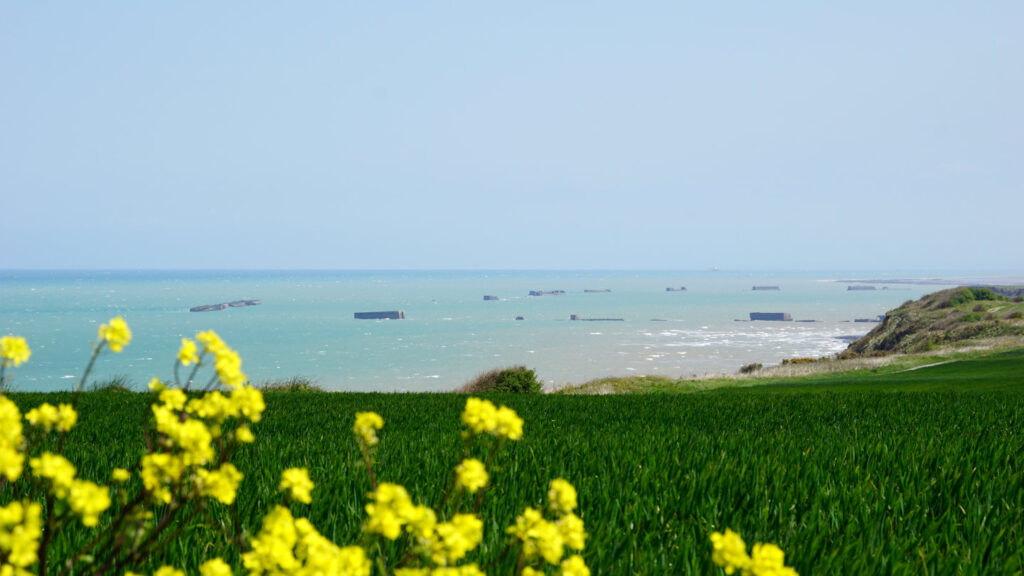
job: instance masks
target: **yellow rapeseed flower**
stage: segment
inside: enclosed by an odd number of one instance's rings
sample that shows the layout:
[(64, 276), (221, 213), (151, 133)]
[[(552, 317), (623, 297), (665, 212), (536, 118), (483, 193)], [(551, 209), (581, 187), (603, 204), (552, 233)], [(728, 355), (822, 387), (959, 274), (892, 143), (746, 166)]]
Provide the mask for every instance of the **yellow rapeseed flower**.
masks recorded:
[(521, 541), (523, 554), (528, 560), (539, 556), (549, 563), (555, 565), (559, 563), (564, 552), (564, 540), (561, 533), (556, 525), (544, 519), (540, 511), (527, 507), (523, 514), (517, 517), (515, 525), (508, 528), (506, 532), (516, 537)]
[(243, 566), (253, 575), (291, 573), (301, 566), (301, 562), (294, 556), (294, 548), (298, 538), (294, 523), (294, 518), (288, 509), (281, 506), (276, 507), (263, 518), (261, 530), (255, 538), (250, 539), (250, 551), (242, 555)]
[(248, 426), (239, 426), (235, 431), (235, 437), (238, 442), (243, 443), (251, 443), (255, 441), (255, 437), (251, 430)]
[(211, 497), (227, 505), (233, 504), (236, 495), (238, 486), (244, 475), (231, 463), (224, 463), (218, 470), (212, 471), (201, 468), (196, 470), (196, 480), (202, 495)]
[(549, 486), (548, 495), (549, 507), (559, 513), (568, 513), (574, 511), (577, 506), (577, 492), (573, 486), (566, 479), (558, 478), (551, 481)]
[(513, 410), (504, 406), (497, 408), (489, 401), (471, 397), (467, 399), (466, 406), (461, 418), (463, 423), (468, 427), (470, 432), (474, 434), (486, 433), (494, 436), (517, 440), (522, 437), (523, 420)]
[(211, 420), (218, 424), (230, 417), (237, 417), (240, 412), (238, 405), (229, 398), (216, 389), (206, 393), (203, 397), (190, 399), (186, 407), (186, 411), (199, 417), (205, 420)]
[(26, 338), (15, 336), (4, 336), (0, 338), (0, 363), (4, 367), (12, 366), (17, 367), (28, 360), (31, 355), (31, 350), (27, 344)]
[(132, 336), (130, 329), (122, 317), (118, 316), (110, 320), (108, 324), (101, 325), (98, 331), (98, 335), (101, 342), (106, 342), (109, 347), (113, 352), (117, 353), (121, 352), (124, 346), (130, 343)]
[(193, 363), (198, 363), (199, 359), (196, 342), (187, 338), (182, 338), (181, 345), (177, 357), (180, 364), (184, 366), (188, 366)]
[(494, 432), (490, 432), (494, 435), (506, 437), (511, 440), (519, 440), (522, 436), (523, 420), (511, 409), (503, 406), (498, 409), (496, 414), (497, 422), (497, 426)]
[(784, 553), (779, 547), (774, 544), (768, 543), (756, 543), (752, 548), (750, 562), (748, 569), (744, 571), (745, 574), (749, 573), (755, 576), (798, 576), (796, 571), (792, 568), (784, 565)]
[(215, 354), (220, 350), (226, 347), (226, 345), (216, 332), (211, 330), (197, 333), (196, 340), (203, 345), (203, 352)]
[(369, 532), (380, 534), (391, 540), (397, 539), (401, 534), (403, 526), (412, 518), (417, 516), (416, 509), (404, 487), (396, 484), (384, 482), (378, 485), (377, 489), (370, 495), (372, 502), (365, 505), (365, 510), (368, 516), (364, 529)]
[(560, 517), (555, 523), (567, 546), (572, 549), (579, 551), (584, 550), (587, 535), (584, 528), (584, 523), (581, 518), (572, 513), (567, 513)]
[(369, 576), (371, 568), (371, 563), (364, 550), (358, 546), (339, 547), (319, 533), (308, 519), (302, 518), (295, 520), (295, 527), (298, 537), (294, 556), (303, 563), (303, 569), (298, 573), (311, 575), (330, 574), (342, 576)]
[(159, 401), (170, 409), (175, 411), (179, 411), (183, 410), (188, 400), (187, 396), (183, 390), (176, 388), (164, 388), (161, 392), (160, 390), (158, 397)]
[(151, 453), (142, 457), (140, 475), (144, 486), (152, 495), (157, 500), (166, 504), (171, 502), (172, 496), (170, 489), (181, 477), (184, 472), (185, 466), (181, 456), (163, 453)]
[(260, 533), (250, 540), (250, 551), (242, 554), (242, 563), (250, 575), (261, 575), (296, 574), (300, 575), (331, 574), (342, 576), (369, 576), (372, 566), (363, 549), (357, 546), (339, 547), (321, 535), (307, 518), (295, 519), (287, 508), (277, 506), (264, 517)]
[[(204, 465), (213, 459), (215, 454), (212, 444), (213, 436), (211, 432), (201, 420), (187, 418), (184, 422), (168, 405), (155, 405), (151, 406), (154, 416), (156, 429), (166, 438), (165, 444), (169, 442), (170, 446), (181, 448), (183, 461), (186, 466), (200, 466)], [(174, 391), (179, 392), (181, 390), (167, 389), (162, 394)]]
[(10, 481), (16, 481), (20, 476), (23, 470), (25, 456), (15, 448), (8, 446), (0, 445), (0, 476), (5, 477)]
[(23, 439), (22, 415), (19, 408), (14, 402), (4, 395), (0, 394), (0, 446), (7, 446), (16, 447), (20, 445)]
[(111, 503), (108, 489), (91, 482), (76, 479), (71, 484), (67, 501), (70, 509), (81, 517), (83, 525), (94, 528), (98, 523), (99, 515), (110, 507)]
[(118, 482), (123, 482), (127, 481), (131, 478), (131, 474), (128, 470), (121, 468), (115, 468), (111, 475), (111, 480)]
[(69, 404), (60, 404), (58, 407), (58, 418), (56, 424), (58, 430), (66, 432), (70, 430), (77, 422), (77, 414), (73, 407)]
[(478, 434), (490, 431), (496, 429), (497, 425), (497, 410), (493, 403), (477, 398), (472, 397), (468, 398), (461, 418), (463, 423), (469, 428), (472, 433)]
[(233, 572), (230, 566), (225, 561), (220, 558), (215, 558), (201, 564), (199, 568), (200, 576), (232, 576)]
[(353, 431), (360, 443), (367, 447), (372, 447), (378, 443), (378, 438), (375, 431), (382, 428), (384, 424), (382, 417), (378, 414), (373, 412), (360, 412), (356, 414)]
[(241, 416), (254, 423), (260, 421), (262, 413), (265, 409), (266, 405), (261, 391), (251, 386), (240, 386), (231, 390), (230, 399), (233, 405)]
[[(0, 570), (4, 570), (3, 574), (30, 574), (24, 570), (36, 562), (38, 549), (42, 534), (42, 508), (40, 504), (27, 501), (23, 502), (14, 501), (4, 507), (0, 507), (0, 558), (6, 557), (7, 566), (0, 565)], [(7, 572), (8, 565), (13, 571)]]
[(182, 570), (173, 567), (167, 566), (163, 566), (154, 572), (153, 576), (186, 576), (186, 573)]
[(66, 432), (70, 430), (77, 421), (77, 414), (70, 404), (60, 404), (57, 408), (47, 403), (45, 403), (27, 412), (25, 418), (29, 423), (36, 427), (41, 428), (46, 432), (51, 431), (55, 426), (58, 430)]
[(465, 489), (470, 493), (474, 493), (485, 486), (489, 480), (489, 476), (483, 463), (479, 460), (474, 458), (464, 460), (456, 467), (456, 481), (457, 485)]
[(590, 570), (586, 565), (582, 557), (578, 555), (574, 555), (561, 562), (561, 576), (590, 576)]
[(53, 428), (58, 418), (57, 408), (47, 402), (28, 411), (25, 415), (25, 419), (33, 426), (41, 428), (48, 432)]
[(303, 468), (289, 468), (282, 473), (282, 478), (278, 488), (279, 491), (287, 491), (290, 498), (308, 504), (312, 502), (311, 492), (314, 488), (314, 483), (310, 480), (307, 469)]
[(15, 403), (4, 395), (0, 394), (0, 475), (13, 482), (19, 478), (22, 472), (24, 463), (24, 455), (21, 451), (24, 443), (22, 418), (20, 410)]
[(712, 560), (715, 564), (724, 568), (726, 574), (730, 575), (739, 570), (744, 570), (750, 565), (751, 560), (746, 551), (746, 545), (741, 536), (727, 527), (725, 533), (713, 532), (710, 536), (713, 548)]
[(229, 388), (233, 388), (241, 386), (247, 382), (248, 378), (241, 370), (241, 357), (233, 350), (225, 348), (215, 356), (214, 365), (216, 371), (222, 383)]
[(75, 478), (76, 470), (73, 464), (62, 456), (45, 451), (41, 456), (30, 460), (30, 466), (35, 476), (50, 480), (53, 494), (62, 499), (66, 497)]
[(437, 539), (433, 542), (431, 560), (436, 564), (444, 566), (456, 562), (462, 558), (470, 551), (477, 547), (482, 539), (483, 533), (483, 522), (472, 514), (457, 514), (448, 522), (437, 524), (436, 529)]

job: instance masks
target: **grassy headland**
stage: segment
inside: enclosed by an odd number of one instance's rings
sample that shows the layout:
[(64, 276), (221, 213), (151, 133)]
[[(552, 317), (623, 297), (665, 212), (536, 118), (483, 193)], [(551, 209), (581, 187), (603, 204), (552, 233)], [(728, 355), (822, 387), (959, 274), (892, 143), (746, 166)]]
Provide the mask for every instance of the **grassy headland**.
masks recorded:
[[(1024, 347), (1024, 287), (961, 287), (928, 294), (916, 301), (909, 301), (887, 313), (885, 319), (865, 336), (850, 344), (847, 350), (833, 358), (808, 358), (784, 359), (781, 365), (767, 367), (753, 366), (730, 375), (693, 379), (675, 379), (651, 376), (601, 379), (560, 389), (555, 392), (566, 394), (686, 393), (731, 387), (771, 386), (775, 387), (848, 385), (853, 382), (874, 386), (878, 389), (899, 388), (909, 382), (921, 379), (922, 375), (900, 375), (906, 372), (934, 365), (976, 361), (959, 367), (948, 367), (931, 374), (964, 370), (970, 373), (971, 386), (1001, 386), (990, 381), (989, 369), (1001, 371), (988, 363), (1004, 364), (1013, 360), (984, 359), (1006, 351)], [(958, 384), (949, 380), (949, 389), (958, 389)]]

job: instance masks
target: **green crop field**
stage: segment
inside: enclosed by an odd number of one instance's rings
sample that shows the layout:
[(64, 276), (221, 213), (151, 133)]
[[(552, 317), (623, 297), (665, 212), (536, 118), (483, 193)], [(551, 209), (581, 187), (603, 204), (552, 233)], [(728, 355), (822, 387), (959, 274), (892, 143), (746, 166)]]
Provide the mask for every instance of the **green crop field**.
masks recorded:
[[(583, 555), (594, 574), (721, 574), (711, 562), (710, 532), (731, 528), (752, 542), (774, 542), (786, 551), (786, 562), (802, 574), (1014, 574), (1024, 569), (1024, 353), (1012, 352), (893, 374), (863, 374), (804, 379), (775, 386), (724, 389), (701, 393), (592, 396), (533, 395), (488, 397), (517, 411), (525, 421), (523, 439), (508, 443), (491, 469), (491, 486), (483, 503), (484, 542), (469, 558), (492, 574), (511, 574), (515, 558), (501, 556), (508, 527), (526, 506), (542, 506), (549, 480), (560, 476), (575, 484), (589, 539)], [(405, 485), (416, 501), (434, 506), (448, 484), (462, 445), (460, 416), (467, 397), (447, 394), (343, 394), (269, 392), (263, 420), (253, 427), (258, 441), (243, 448), (233, 460), (245, 476), (238, 497), (239, 520), (255, 531), (268, 506), (280, 500), (275, 490), (282, 470), (294, 466), (307, 467), (316, 486), (313, 505), (292, 504), (295, 513), (307, 516), (323, 534), (340, 544), (358, 543), (369, 486), (351, 430), (355, 411), (376, 410), (385, 420), (375, 468), (380, 479)], [(64, 451), (83, 477), (107, 484), (112, 468), (132, 466), (144, 449), (143, 424), (152, 396), (126, 392), (92, 392), (80, 398), (79, 423), (69, 435)], [(217, 531), (183, 525), (177, 542), (155, 561), (194, 569), (201, 560), (219, 555), (238, 566), (239, 555)], [(53, 562), (81, 544), (88, 535), (69, 529), (56, 536), (50, 550)], [(66, 394), (11, 394), (22, 409), (66, 400)], [(215, 503), (209, 517), (215, 522), (229, 523), (227, 508)], [(0, 495), (0, 505), (12, 499), (10, 487)]]

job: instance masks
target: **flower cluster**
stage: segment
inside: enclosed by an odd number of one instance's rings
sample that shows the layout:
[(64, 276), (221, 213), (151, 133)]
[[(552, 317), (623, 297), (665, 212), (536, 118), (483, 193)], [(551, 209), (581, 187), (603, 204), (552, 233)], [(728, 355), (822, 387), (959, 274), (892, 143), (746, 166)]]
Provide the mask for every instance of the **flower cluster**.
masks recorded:
[(31, 351), (23, 337), (9, 336), (0, 337), (0, 364), (4, 367), (10, 366), (17, 367), (28, 360), (31, 355)]
[[(204, 355), (208, 352), (214, 355), (218, 378), (232, 389), (226, 395), (215, 389), (191, 400), (182, 389), (167, 387), (156, 378), (149, 386), (157, 395), (158, 402), (152, 406), (155, 428), (159, 434), (158, 449), (142, 457), (140, 474), (144, 486), (153, 499), (166, 504), (171, 502), (175, 489), (181, 486), (187, 472), (191, 472), (191, 483), (199, 495), (213, 498), (224, 504), (232, 504), (243, 474), (225, 459), (225, 452), (215, 449), (215, 441), (222, 440), (224, 423), (229, 419), (243, 420), (227, 440), (239, 443), (252, 442), (254, 438), (247, 424), (261, 419), (265, 406), (261, 391), (246, 385), (240, 369), (241, 362), (237, 354), (226, 345), (214, 331), (197, 334), (197, 339), (204, 344)], [(188, 350), (195, 351), (195, 343), (185, 338), (177, 360), (184, 364), (184, 358), (198, 363), (201, 359), (189, 357)]]
[(462, 460), (464, 461), (456, 467), (456, 484), (470, 493), (475, 493), (486, 485), (489, 479), (489, 476), (484, 465), (480, 460), (473, 458)]
[(314, 487), (314, 483), (310, 480), (307, 469), (302, 468), (289, 468), (282, 473), (282, 479), (279, 485), (279, 490), (287, 492), (292, 499), (308, 504), (312, 502), (311, 492)]
[[(397, 484), (385, 482), (378, 485), (369, 495), (370, 501), (365, 507), (367, 516), (363, 529), (368, 534), (377, 535), (394, 542), (405, 536), (410, 545), (410, 558), (422, 566), (401, 566), (395, 569), (395, 576), (484, 576), (475, 563), (456, 565), (478, 546), (483, 538), (483, 521), (473, 513), (455, 513), (446, 521), (439, 520), (436, 512), (428, 506), (415, 504), (405, 488)], [(464, 489), (471, 493), (477, 492), (488, 482), (488, 474), (482, 462), (473, 458), (466, 458), (455, 468), (455, 487)], [(367, 461), (368, 472), (373, 466), (366, 448), (376, 443), (375, 431), (383, 427), (383, 419), (374, 412), (358, 413), (353, 431)], [(447, 501), (450, 492), (441, 502)]]
[(0, 478), (5, 478), (11, 481), (16, 481), (22, 473), (24, 462), (24, 455), (21, 450), (24, 443), (22, 419), (20, 411), (15, 403), (4, 396), (0, 394)]
[(129, 344), (133, 335), (122, 317), (118, 316), (110, 320), (108, 324), (102, 324), (98, 330), (98, 336), (101, 343), (106, 343), (110, 350), (116, 353), (120, 353), (125, 345)]
[(372, 564), (360, 546), (339, 547), (320, 534), (308, 519), (294, 517), (288, 509), (282, 506), (277, 506), (264, 517), (261, 530), (250, 542), (250, 551), (242, 554), (242, 562), (249, 575), (280, 575), (311, 576), (325, 574), (344, 576), (369, 576)]
[(359, 412), (356, 415), (353, 431), (361, 447), (369, 448), (377, 445), (379, 440), (376, 435), (376, 431), (381, 429), (384, 424), (382, 417), (374, 412)]
[(0, 507), (0, 557), (7, 561), (0, 561), (0, 574), (22, 576), (32, 574), (26, 569), (36, 562), (37, 554), (42, 533), (42, 506), (37, 503), (15, 501), (4, 507)]
[(421, 536), (429, 536), (436, 524), (436, 516), (431, 508), (414, 505), (410, 496), (403, 486), (386, 482), (380, 484), (370, 495), (371, 502), (364, 507), (368, 517), (363, 527), (367, 532), (379, 534), (390, 540), (396, 540), (403, 532), (403, 528), (414, 534)]
[(69, 507), (74, 513), (80, 517), (84, 525), (92, 527), (98, 524), (100, 514), (111, 505), (109, 490), (92, 482), (76, 478), (76, 467), (62, 456), (45, 451), (41, 456), (30, 459), (29, 464), (33, 476), (47, 480), (50, 488), (50, 493)]
[(523, 429), (523, 420), (511, 409), (504, 406), (497, 408), (489, 401), (470, 397), (467, 401), (462, 417), (462, 421), (472, 434), (486, 433), (499, 438), (507, 438), (511, 440), (517, 440), (522, 437)]
[(756, 543), (748, 556), (746, 546), (741, 536), (730, 529), (726, 529), (724, 533), (714, 532), (710, 537), (712, 544), (712, 562), (724, 568), (726, 575), (731, 575), (738, 571), (744, 576), (799, 576), (793, 568), (785, 566), (784, 559), (784, 553), (778, 546), (768, 543)]
[[(233, 389), (244, 385), (248, 380), (246, 376), (241, 370), (241, 359), (237, 352), (227, 346), (221, 338), (213, 331), (205, 331), (197, 334), (196, 339), (203, 345), (202, 355), (210, 354), (214, 355), (214, 367), (221, 382), (226, 386)], [(194, 344), (184, 338), (182, 348), (179, 352), (179, 361), (186, 365), (185, 360), (192, 361), (195, 357)]]
[(438, 522), (436, 513), (429, 507), (414, 504), (404, 487), (391, 483), (382, 483), (370, 494), (371, 502), (366, 505), (367, 519), (363, 527), (366, 532), (380, 535), (390, 540), (396, 540), (405, 533), (415, 541), (414, 550), (433, 564), (433, 568), (417, 568), (396, 572), (396, 574), (446, 574), (448, 570), (455, 574), (481, 574), (474, 564), (459, 567), (453, 566), (479, 545), (483, 536), (483, 522), (473, 514), (455, 514), (449, 522)]
[[(56, 505), (75, 514), (85, 526), (94, 527), (99, 523), (99, 515), (111, 505), (109, 490), (92, 482), (78, 478), (73, 464), (60, 455), (47, 451), (29, 460), (29, 473), (33, 479), (45, 482)], [(29, 574), (26, 569), (36, 562), (42, 536), (42, 508), (38, 503), (13, 501), (0, 509), (0, 574), (9, 575)], [(0, 395), (0, 481), (16, 481), (25, 472), (26, 446), (21, 411), (7, 396)], [(25, 419), (40, 433), (45, 434), (56, 428), (62, 432), (68, 432), (77, 421), (77, 414), (70, 405), (61, 404), (58, 408), (45, 403), (25, 414)]]
[[(566, 548), (577, 551), (583, 551), (586, 537), (583, 520), (574, 513), (576, 506), (576, 489), (565, 479), (555, 479), (549, 484), (548, 499), (548, 509), (554, 513), (555, 519), (548, 520), (541, 511), (529, 507), (516, 518), (516, 523), (506, 531), (520, 542), (522, 558), (527, 562), (537, 564), (541, 559), (548, 564), (560, 566), (562, 575), (586, 576), (590, 573), (581, 556), (575, 554), (563, 560)], [(523, 574), (542, 574), (544, 569), (527, 566)]]
[(47, 433), (56, 427), (59, 431), (64, 432), (70, 431), (77, 421), (77, 414), (73, 407), (69, 404), (61, 404), (55, 407), (47, 403), (45, 403), (25, 413), (25, 419), (34, 426), (42, 428)]

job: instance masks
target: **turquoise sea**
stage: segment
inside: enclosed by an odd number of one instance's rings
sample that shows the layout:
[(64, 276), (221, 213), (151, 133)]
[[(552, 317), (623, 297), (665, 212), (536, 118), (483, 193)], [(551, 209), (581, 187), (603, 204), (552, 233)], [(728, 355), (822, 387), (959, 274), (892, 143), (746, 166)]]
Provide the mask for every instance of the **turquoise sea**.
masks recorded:
[[(14, 370), (13, 388), (26, 392), (71, 389), (84, 368), (99, 325), (120, 314), (133, 330), (133, 342), (120, 354), (104, 353), (93, 372), (97, 378), (126, 376), (139, 390), (154, 376), (169, 380), (180, 339), (211, 328), (243, 356), (243, 369), (255, 383), (304, 376), (333, 391), (439, 391), (455, 389), (479, 373), (495, 368), (522, 364), (535, 370), (548, 389), (601, 377), (650, 374), (674, 377), (736, 372), (744, 363), (778, 364), (783, 358), (827, 356), (845, 349), (844, 338), (865, 334), (874, 324), (852, 320), (875, 318), (905, 301), (965, 280), (948, 274), (906, 275), (858, 272), (776, 273), (710, 271), (573, 271), (0, 271), (0, 333), (26, 336), (33, 353), (30, 362)], [(260, 305), (207, 312), (189, 312), (192, 306), (258, 298)], [(404, 320), (356, 320), (355, 311), (404, 310)], [(749, 321), (749, 312), (787, 312), (794, 322)], [(874, 290), (847, 290), (853, 279), (873, 281)], [(532, 291), (565, 291), (555, 295), (529, 296)], [(779, 290), (752, 290), (755, 285), (779, 286)], [(573, 313), (582, 318), (619, 320), (571, 321)]]

